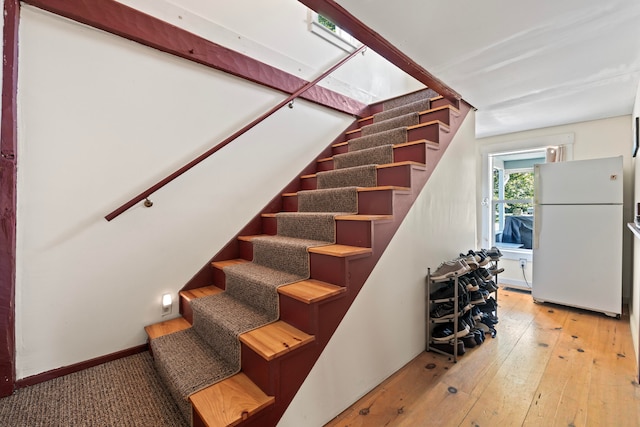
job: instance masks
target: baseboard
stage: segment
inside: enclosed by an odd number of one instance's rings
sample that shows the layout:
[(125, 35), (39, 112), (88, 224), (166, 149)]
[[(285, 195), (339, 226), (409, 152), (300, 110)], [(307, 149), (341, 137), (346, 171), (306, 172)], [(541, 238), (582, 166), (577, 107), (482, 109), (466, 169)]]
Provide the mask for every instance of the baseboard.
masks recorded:
[(509, 279), (505, 278), (506, 279), (499, 278), (499, 285), (504, 288), (511, 288), (528, 291), (532, 291), (532, 283), (528, 283), (522, 280)]
[(33, 385), (47, 381), (102, 364), (115, 360), (143, 352), (148, 350), (148, 344), (144, 344), (142, 345), (123, 350), (71, 365), (55, 369), (17, 380), (15, 383), (15, 388), (21, 388)]

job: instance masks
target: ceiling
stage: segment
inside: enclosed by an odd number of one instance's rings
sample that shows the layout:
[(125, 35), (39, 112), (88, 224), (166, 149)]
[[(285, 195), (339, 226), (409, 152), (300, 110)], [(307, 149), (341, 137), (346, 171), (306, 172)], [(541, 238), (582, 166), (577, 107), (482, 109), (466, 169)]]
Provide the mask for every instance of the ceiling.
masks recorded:
[(329, 2), (338, 5), (454, 90), (477, 109), (476, 122), (477, 137), (482, 137), (550, 126), (631, 114), (640, 77), (640, 0), (541, 0), (527, 3), (508, 0), (430, 0), (337, 0)]

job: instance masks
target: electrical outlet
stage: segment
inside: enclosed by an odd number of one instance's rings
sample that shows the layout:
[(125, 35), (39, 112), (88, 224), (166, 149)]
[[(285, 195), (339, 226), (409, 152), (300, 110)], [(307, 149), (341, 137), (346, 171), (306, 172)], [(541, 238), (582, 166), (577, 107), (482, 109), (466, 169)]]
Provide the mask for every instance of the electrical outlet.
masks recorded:
[(521, 268), (525, 268), (527, 264), (527, 259), (523, 258), (520, 258), (519, 260), (520, 266)]

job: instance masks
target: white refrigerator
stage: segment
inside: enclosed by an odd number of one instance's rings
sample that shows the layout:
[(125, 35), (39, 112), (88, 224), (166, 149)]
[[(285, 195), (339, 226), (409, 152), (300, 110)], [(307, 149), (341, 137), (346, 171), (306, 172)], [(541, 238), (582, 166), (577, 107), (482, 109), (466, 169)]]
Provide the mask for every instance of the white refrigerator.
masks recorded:
[(549, 302), (601, 312), (613, 317), (620, 317), (622, 310), (622, 244), (623, 222), (623, 165), (622, 156), (612, 158), (539, 164), (534, 166), (534, 223), (532, 296), (535, 302)]

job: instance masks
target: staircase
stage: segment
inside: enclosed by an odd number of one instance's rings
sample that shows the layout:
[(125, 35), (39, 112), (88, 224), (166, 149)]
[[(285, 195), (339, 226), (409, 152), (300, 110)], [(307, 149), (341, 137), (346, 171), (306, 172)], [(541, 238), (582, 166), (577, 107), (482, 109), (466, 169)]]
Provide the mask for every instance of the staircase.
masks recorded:
[[(162, 376), (188, 421), (194, 426), (275, 426), (318, 358), (431, 174), (471, 107), (463, 101), (453, 102), (438, 96), (432, 90), (424, 90), (410, 95), (370, 106), (371, 116), (358, 120), (311, 165), (259, 214), (186, 285), (180, 295), (182, 317), (146, 327), (151, 349)], [(386, 141), (384, 150), (392, 152), (392, 161), (365, 167), (373, 169), (377, 183), (367, 186), (356, 185), (357, 212), (335, 213), (335, 241), (308, 247), (308, 277), (276, 288), (280, 317), (275, 321), (240, 334), (240, 371), (186, 396), (171, 381), (182, 376), (190, 361), (182, 361), (167, 369), (160, 358), (166, 357), (166, 346), (160, 351), (157, 343), (175, 333), (188, 334), (199, 341), (199, 333), (192, 333), (194, 320), (203, 317), (198, 304), (225, 295), (230, 273), (254, 260), (254, 247), (263, 236), (277, 236), (282, 215), (276, 212), (297, 212), (308, 194), (317, 194), (319, 187), (333, 186), (334, 175), (340, 177), (340, 170), (358, 168), (348, 163), (359, 161), (355, 150), (368, 150), (377, 156), (378, 146), (370, 147), (373, 140)], [(198, 344), (207, 348), (215, 343)], [(197, 368), (206, 371), (206, 365)]]

